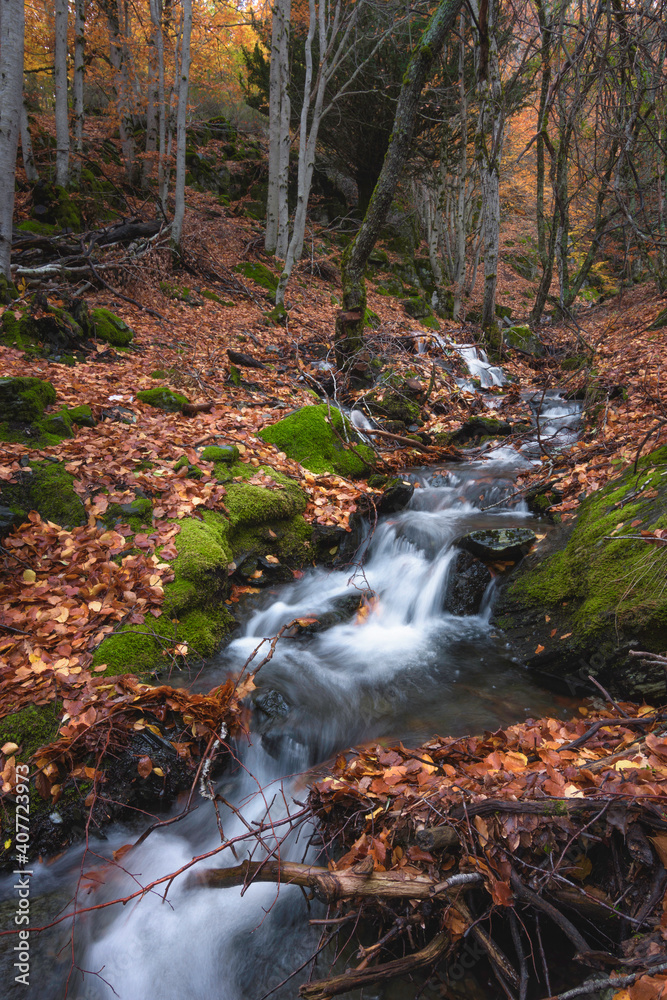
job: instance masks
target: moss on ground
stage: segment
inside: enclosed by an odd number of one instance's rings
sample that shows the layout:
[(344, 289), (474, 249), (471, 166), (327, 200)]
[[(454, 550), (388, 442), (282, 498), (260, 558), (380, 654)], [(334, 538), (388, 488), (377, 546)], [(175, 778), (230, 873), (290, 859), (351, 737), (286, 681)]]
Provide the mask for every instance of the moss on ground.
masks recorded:
[(400, 389), (389, 386), (385, 386), (381, 389), (372, 392), (365, 397), (365, 404), (371, 414), (390, 420), (400, 421), (408, 425), (417, 423), (420, 419), (420, 407), (416, 402), (408, 398)]
[(615, 623), (617, 630), (633, 632), (642, 631), (653, 645), (648, 648), (663, 648), (667, 635), (667, 590), (665, 586), (665, 549), (648, 543), (636, 535), (642, 530), (667, 527), (667, 480), (664, 474), (667, 461), (667, 446), (642, 459), (638, 475), (630, 469), (585, 500), (566, 546), (520, 574), (507, 593), (510, 599), (547, 609), (556, 608), (570, 620), (577, 640), (586, 643), (609, 628), (610, 620)]
[(322, 404), (303, 408), (276, 423), (263, 428), (259, 435), (263, 440), (273, 444), (310, 471), (317, 473), (333, 472), (347, 478), (361, 477), (370, 473), (375, 461), (375, 454), (369, 447), (361, 443), (352, 425), (337, 409)]
[(17, 757), (23, 762), (43, 746), (53, 741), (57, 736), (62, 714), (62, 704), (58, 702), (52, 702), (47, 705), (41, 706), (29, 705), (17, 712), (4, 717), (0, 722), (0, 747), (8, 742), (16, 743), (19, 747)]
[(241, 263), (234, 269), (248, 279), (253, 281), (267, 291), (271, 297), (275, 297), (278, 281), (278, 277), (271, 269), (261, 262), (255, 261)]
[(95, 427), (97, 422), (92, 413), (91, 407), (85, 403), (76, 407), (70, 407), (67, 411), (73, 423), (80, 426)]
[(137, 393), (137, 399), (155, 408), (161, 409), (170, 412), (182, 412), (184, 407), (188, 402), (187, 398), (181, 394), (177, 393), (166, 387), (157, 387), (153, 389), (142, 390)]
[(37, 510), (41, 517), (67, 528), (85, 524), (86, 517), (83, 505), (73, 488), (73, 478), (60, 463), (47, 461), (32, 462), (29, 468), (20, 473), (16, 482), (11, 483), (3, 482), (0, 494), (0, 502), (11, 510), (15, 526), (25, 522), (31, 510)]

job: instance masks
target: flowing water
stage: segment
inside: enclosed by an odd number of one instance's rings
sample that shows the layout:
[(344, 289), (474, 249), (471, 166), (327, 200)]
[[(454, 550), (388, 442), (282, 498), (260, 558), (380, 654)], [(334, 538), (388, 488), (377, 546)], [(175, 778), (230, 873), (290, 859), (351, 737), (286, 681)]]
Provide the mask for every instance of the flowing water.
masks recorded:
[[(345, 747), (367, 740), (403, 741), (414, 745), (436, 733), (454, 735), (496, 728), (527, 717), (557, 711), (552, 696), (536, 687), (490, 624), (495, 581), (488, 586), (475, 613), (458, 617), (444, 610), (456, 573), (457, 540), (475, 528), (535, 526), (523, 503), (504, 503), (513, 493), (515, 476), (531, 461), (510, 447), (489, 452), (484, 460), (412, 474), (417, 486), (409, 509), (382, 519), (364, 541), (363, 562), (335, 571), (312, 569), (299, 580), (266, 595), (246, 623), (244, 632), (208, 667), (201, 687), (209, 688), (240, 668), (263, 637), (272, 637), (288, 622), (338, 609), (351, 594), (364, 595), (363, 612), (318, 634), (280, 639), (273, 657), (257, 675), (258, 706), (250, 739), (233, 747), (239, 762), (219, 785), (220, 794), (234, 807), (220, 809), (225, 838), (234, 838), (270, 815), (277, 823), (307, 795), (306, 778), (297, 776)], [(163, 888), (125, 906), (115, 906), (76, 921), (74, 956), (87, 975), (74, 974), (67, 994), (76, 1000), (120, 997), (124, 1000), (258, 1000), (305, 962), (317, 947), (320, 928), (309, 926), (305, 899), (298, 889), (259, 884), (245, 891), (193, 888), (180, 876), (170, 886), (166, 903)], [(213, 805), (202, 797), (197, 810), (170, 828), (156, 831), (123, 861), (128, 871), (111, 870), (106, 884), (77, 900), (80, 907), (123, 896), (221, 844)], [(61, 1000), (72, 959), (63, 927), (42, 940), (33, 975), (39, 997)], [(54, 864), (37, 868), (31, 889), (53, 907), (74, 890), (82, 854), (73, 851)], [(573, 432), (568, 405), (551, 398), (542, 413), (552, 436)], [(137, 835), (118, 827), (93, 847), (104, 857)], [(282, 856), (298, 862), (308, 854), (308, 833), (300, 832), (281, 846)], [(230, 849), (202, 863), (205, 867), (234, 865), (247, 854), (241, 844), (235, 857)], [(307, 968), (273, 995), (293, 998)], [(264, 850), (273, 848), (284, 827), (264, 840)]]

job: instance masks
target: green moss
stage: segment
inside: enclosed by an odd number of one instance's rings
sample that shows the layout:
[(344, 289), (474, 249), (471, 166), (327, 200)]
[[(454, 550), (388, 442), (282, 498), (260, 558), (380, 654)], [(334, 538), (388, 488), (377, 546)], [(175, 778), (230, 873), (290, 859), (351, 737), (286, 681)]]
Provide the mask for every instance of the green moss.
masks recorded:
[(16, 422), (29, 423), (41, 418), (44, 412), (45, 407), (54, 403), (56, 399), (56, 394), (53, 385), (49, 382), (26, 376), (19, 376), (11, 378), (0, 378), (0, 412), (7, 422)]
[(95, 427), (97, 422), (94, 417), (90, 406), (86, 404), (83, 404), (76, 407), (72, 407), (67, 410), (72, 422), (80, 426)]
[(417, 297), (412, 297), (402, 300), (403, 307), (406, 313), (413, 318), (418, 319), (422, 319), (433, 316), (433, 312), (429, 304), (423, 298)]
[(35, 235), (46, 236), (53, 235), (56, 227), (52, 224), (40, 222), (32, 219), (21, 221), (17, 227), (19, 231), (30, 233)]
[(112, 527), (120, 523), (128, 523), (136, 533), (153, 523), (152, 506), (150, 499), (143, 497), (136, 497), (133, 501), (126, 503), (111, 503), (101, 519), (107, 527)]
[[(572, 623), (575, 639), (586, 641), (608, 629), (610, 622), (615, 622), (618, 629), (649, 629), (659, 645), (667, 634), (667, 594), (664, 587), (664, 556), (660, 549), (635, 538), (623, 538), (644, 529), (667, 527), (667, 484), (658, 465), (667, 461), (667, 447), (642, 460), (639, 477), (630, 470), (584, 501), (567, 545), (531, 569), (523, 572), (509, 590), (510, 597), (549, 609), (566, 607), (565, 615)], [(640, 519), (641, 525), (633, 529), (630, 523)]]
[(269, 467), (260, 467), (257, 471), (271, 476), (282, 488), (274, 490), (251, 484), (229, 483), (225, 502), (232, 528), (282, 519), (290, 519), (296, 515), (302, 515), (306, 508), (307, 497), (296, 483)]
[(170, 374), (166, 371), (161, 369), (157, 369), (150, 373), (149, 377), (155, 379), (164, 380), (168, 378)]
[(68, 528), (86, 523), (85, 509), (73, 488), (73, 478), (60, 463), (44, 461), (31, 463), (30, 468), (20, 473), (16, 483), (3, 483), (0, 493), (0, 502), (12, 510), (16, 524), (24, 523), (30, 510), (37, 510), (42, 518)]
[(23, 763), (39, 749), (57, 738), (62, 714), (62, 704), (56, 701), (44, 706), (29, 705), (17, 712), (4, 717), (0, 722), (0, 746), (8, 742), (16, 743), (20, 748), (16, 755)]
[(137, 392), (137, 399), (151, 406), (170, 412), (182, 412), (183, 408), (188, 402), (186, 397), (173, 391), (167, 387), (157, 387), (153, 389), (143, 390)]
[(400, 421), (408, 425), (416, 423), (420, 420), (420, 410), (419, 405), (398, 389), (388, 385), (381, 389), (375, 390), (366, 397), (366, 405), (371, 414), (390, 420)]
[(74, 436), (72, 430), (73, 420), (67, 409), (65, 407), (56, 413), (45, 416), (40, 422), (41, 426), (46, 433), (54, 435), (60, 438), (69, 438)]
[(127, 347), (133, 339), (134, 334), (130, 327), (119, 317), (105, 308), (96, 308), (90, 312), (90, 321), (92, 325), (92, 335), (98, 339), (117, 347)]
[(213, 301), (225, 307), (233, 307), (236, 303), (221, 298), (217, 293), (209, 289), (202, 289), (201, 294), (203, 298)]
[(248, 279), (253, 281), (265, 289), (274, 298), (278, 282), (278, 277), (272, 270), (262, 263), (257, 261), (240, 263), (235, 269), (237, 273), (242, 274)]
[(269, 323), (273, 325), (285, 326), (288, 318), (288, 312), (283, 304), (277, 304), (269, 311), (263, 314)]
[(423, 318), (421, 321), (422, 326), (428, 329), (440, 330), (440, 324), (438, 320), (433, 316)]
[(201, 458), (203, 461), (220, 462), (227, 464), (232, 464), (238, 461), (240, 453), (238, 448), (234, 445), (222, 446), (210, 445), (201, 450)]
[[(273, 444), (306, 468), (315, 473), (333, 472), (346, 477), (360, 477), (371, 471), (375, 458), (374, 451), (361, 443), (352, 426), (337, 409), (331, 407), (330, 412), (333, 428), (329, 422), (329, 408), (326, 404), (304, 407), (275, 424), (264, 428), (259, 434), (262, 439)], [(351, 445), (347, 448), (344, 438), (347, 433)]]

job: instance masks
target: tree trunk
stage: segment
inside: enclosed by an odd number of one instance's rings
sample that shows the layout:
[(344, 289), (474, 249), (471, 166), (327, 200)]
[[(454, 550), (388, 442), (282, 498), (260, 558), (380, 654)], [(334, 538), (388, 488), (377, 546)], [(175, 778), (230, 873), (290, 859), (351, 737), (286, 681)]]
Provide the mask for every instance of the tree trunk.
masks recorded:
[(482, 313), (482, 328), (493, 328), (496, 322), (495, 309), (500, 230), (499, 174), (503, 143), (505, 114), (496, 35), (496, 13), (493, 0), (478, 4), (476, 0), (472, 0), (471, 5), (474, 15), (474, 31), (476, 38), (476, 53), (480, 110), (476, 143), (482, 193), (483, 236), (484, 248), (484, 291)]
[(145, 153), (142, 168), (142, 186), (147, 187), (154, 170), (155, 158), (158, 148), (159, 121), (160, 115), (160, 54), (161, 22), (159, 7), (155, 0), (150, 0), (151, 33), (148, 45), (148, 74), (147, 119)]
[(190, 62), (190, 44), (192, 24), (192, 0), (182, 0), (183, 14), (183, 24), (178, 94), (177, 132), (175, 200), (175, 211), (171, 239), (173, 247), (179, 254), (184, 214), (185, 200), (186, 149), (187, 127), (187, 106)]
[(73, 169), (74, 176), (78, 179), (81, 174), (83, 150), (83, 132), (85, 113), (84, 107), (85, 37), (85, 0), (75, 0), (75, 38), (73, 84), (74, 126), (75, 147), (76, 157)]
[(69, 180), (69, 136), (68, 113), (67, 37), (68, 23), (68, 0), (56, 0), (55, 7), (55, 44), (54, 63), (55, 97), (56, 151), (56, 184), (63, 187), (67, 187)]
[(34, 184), (39, 180), (39, 176), (34, 159), (33, 149), (26, 106), (23, 100), (21, 104), (20, 135), (23, 161), (26, 177), (29, 183)]
[(363, 275), (367, 261), (385, 221), (410, 150), (421, 91), (462, 5), (462, 0), (441, 0), (428, 25), (409, 63), (398, 100), (391, 139), (381, 172), (362, 225), (354, 241), (344, 253), (342, 261), (343, 307), (336, 319), (335, 345), (337, 362), (340, 368), (348, 368), (352, 358), (363, 346), (364, 317), (366, 306), (366, 289)]
[(15, 175), (22, 103), (24, 40), (24, 0), (0, 0), (0, 273), (10, 280), (11, 245), (15, 189)]
[(288, 93), (289, 71), (288, 56), (289, 24), (291, 9), (290, 0), (276, 0), (272, 14), (272, 27), (269, 106), (269, 170), (265, 240), (265, 250), (284, 259), (287, 247), (287, 180), (289, 164), (289, 144), (290, 103)]

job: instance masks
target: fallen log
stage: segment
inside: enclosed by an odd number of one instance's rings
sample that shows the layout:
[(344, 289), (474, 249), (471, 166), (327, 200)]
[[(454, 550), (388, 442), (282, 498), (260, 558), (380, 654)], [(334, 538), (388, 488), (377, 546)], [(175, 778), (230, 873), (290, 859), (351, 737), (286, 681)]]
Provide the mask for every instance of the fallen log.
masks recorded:
[(225, 888), (244, 885), (256, 881), (295, 885), (309, 889), (321, 901), (331, 903), (352, 897), (365, 898), (394, 898), (427, 899), (442, 893), (446, 893), (463, 886), (482, 882), (482, 876), (476, 873), (461, 874), (439, 883), (425, 875), (406, 875), (400, 871), (374, 872), (371, 865), (363, 864), (339, 871), (305, 864), (286, 862), (272, 858), (262, 862), (245, 861), (236, 867), (220, 869), (208, 869), (195, 873), (191, 882), (201, 887), (216, 888)]

